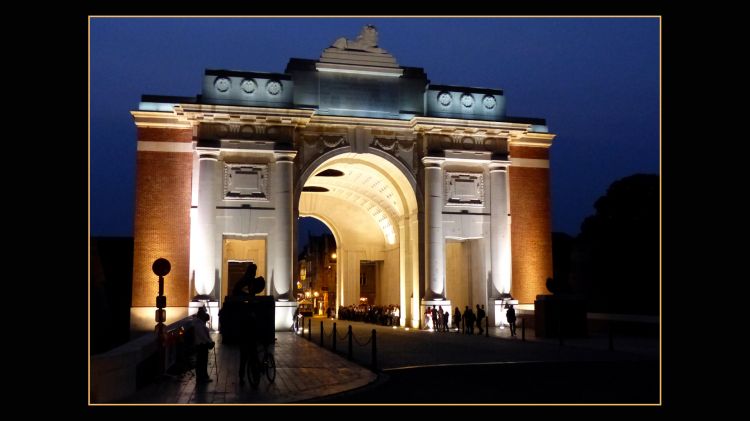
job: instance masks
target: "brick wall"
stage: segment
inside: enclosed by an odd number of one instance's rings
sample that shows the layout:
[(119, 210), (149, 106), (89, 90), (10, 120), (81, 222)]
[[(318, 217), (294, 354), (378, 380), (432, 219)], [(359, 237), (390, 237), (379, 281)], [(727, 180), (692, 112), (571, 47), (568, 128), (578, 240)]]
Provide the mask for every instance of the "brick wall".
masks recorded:
[[(512, 271), (512, 285), (511, 294), (522, 303), (533, 303), (537, 294), (548, 294), (546, 287), (546, 279), (552, 276), (552, 256), (549, 168), (537, 168), (510, 166), (509, 173), (511, 224)], [(514, 158), (549, 159), (549, 148), (521, 147), (511, 145), (510, 155)]]
[[(155, 306), (155, 298), (158, 294), (158, 277), (152, 273), (151, 266), (154, 260), (160, 257), (166, 258), (171, 264), (171, 272), (165, 277), (164, 290), (168, 306), (186, 306), (188, 302), (190, 235), (190, 217), (193, 153), (137, 151), (137, 158), (134, 233), (134, 258), (132, 300), (132, 307)], [(190, 142), (192, 138), (192, 129), (138, 128), (138, 140), (156, 142)]]

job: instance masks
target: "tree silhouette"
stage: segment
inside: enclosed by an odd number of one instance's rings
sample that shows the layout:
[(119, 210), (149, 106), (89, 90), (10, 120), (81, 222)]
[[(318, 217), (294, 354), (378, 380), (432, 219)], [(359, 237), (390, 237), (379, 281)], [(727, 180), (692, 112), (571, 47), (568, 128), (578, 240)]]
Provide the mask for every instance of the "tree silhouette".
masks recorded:
[(572, 254), (575, 267), (572, 284), (585, 293), (589, 302), (589, 311), (600, 312), (648, 314), (658, 314), (659, 304), (659, 176), (652, 174), (635, 174), (616, 181), (610, 185), (606, 193), (595, 202), (596, 213), (584, 220)]

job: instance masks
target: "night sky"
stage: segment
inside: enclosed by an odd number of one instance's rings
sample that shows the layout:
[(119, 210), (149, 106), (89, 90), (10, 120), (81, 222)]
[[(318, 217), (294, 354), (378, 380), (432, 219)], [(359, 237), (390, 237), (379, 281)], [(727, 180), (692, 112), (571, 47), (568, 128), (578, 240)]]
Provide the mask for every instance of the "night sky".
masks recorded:
[(380, 46), (393, 55), (401, 66), (423, 67), (431, 83), (504, 89), (508, 115), (545, 118), (551, 133), (557, 134), (551, 149), (551, 173), (553, 230), (576, 235), (584, 218), (594, 212), (593, 203), (614, 180), (636, 173), (659, 173), (659, 20), (655, 18), (490, 18), (483, 19), (433, 18), (414, 19), (364, 18), (319, 19), (311, 18), (278, 19), (92, 18), (90, 30), (91, 137), (90, 142), (90, 219), (92, 236), (132, 236), (135, 188), (136, 129), (129, 111), (137, 109), (141, 94), (194, 96), (200, 93), (205, 68), (282, 73), (290, 57), (315, 59), (339, 37), (354, 39), (366, 23), (377, 26)]

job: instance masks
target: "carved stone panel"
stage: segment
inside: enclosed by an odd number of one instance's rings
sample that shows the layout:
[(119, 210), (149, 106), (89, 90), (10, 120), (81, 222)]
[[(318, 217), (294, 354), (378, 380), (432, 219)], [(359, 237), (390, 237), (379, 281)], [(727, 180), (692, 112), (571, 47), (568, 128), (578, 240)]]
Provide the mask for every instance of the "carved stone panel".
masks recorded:
[(427, 134), (427, 145), (429, 150), (446, 150), (450, 149), (457, 150), (465, 150), (486, 151), (503, 153), (507, 153), (507, 139), (502, 137), (496, 137), (460, 134)]
[(387, 137), (375, 136), (371, 145), (372, 148), (379, 149), (388, 153), (403, 162), (406, 167), (416, 176), (416, 170), (418, 167), (417, 149), (416, 151), (415, 147), (417, 143), (416, 139), (403, 138), (399, 137)]
[(225, 163), (224, 168), (224, 200), (231, 200), (270, 201), (268, 189), (268, 169), (266, 165), (232, 164)]
[(198, 128), (198, 134), (200, 139), (207, 139), (216, 140), (229, 137), (237, 139), (260, 140), (267, 140), (278, 141), (291, 140), (292, 132), (292, 128), (280, 125), (244, 124), (207, 123), (201, 123)]
[(482, 207), (484, 204), (484, 175), (480, 173), (450, 172), (446, 172), (445, 177), (445, 202), (446, 206), (457, 206), (464, 207), (468, 206), (475, 207)]
[(323, 150), (335, 148), (346, 145), (348, 144), (346, 136), (342, 134), (340, 135), (311, 135), (307, 134), (303, 136), (303, 139), (306, 147), (310, 147), (319, 150)]
[(390, 153), (396, 153), (401, 151), (405, 152), (409, 152), (413, 151), (415, 143), (413, 140), (408, 140), (392, 138), (391, 139), (378, 137), (374, 137), (373, 146), (380, 149)]

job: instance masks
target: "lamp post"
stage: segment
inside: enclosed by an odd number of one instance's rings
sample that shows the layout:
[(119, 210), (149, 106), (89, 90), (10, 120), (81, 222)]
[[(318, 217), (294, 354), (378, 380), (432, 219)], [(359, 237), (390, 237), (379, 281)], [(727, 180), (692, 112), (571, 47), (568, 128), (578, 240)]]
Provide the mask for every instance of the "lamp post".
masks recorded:
[(156, 305), (157, 309), (155, 313), (156, 330), (160, 338), (164, 328), (164, 323), (166, 320), (166, 310), (163, 309), (166, 307), (166, 296), (164, 296), (164, 277), (171, 271), (171, 264), (167, 259), (159, 258), (152, 263), (152, 270), (159, 278), (158, 282), (159, 284), (158, 296), (156, 298)]
[(166, 321), (166, 310), (163, 309), (166, 307), (166, 296), (164, 296), (164, 277), (171, 271), (171, 264), (167, 259), (159, 258), (152, 263), (152, 270), (159, 278), (158, 285), (159, 283), (158, 295), (156, 298), (155, 322), (157, 322), (155, 329), (157, 336), (157, 344), (159, 352), (160, 362), (160, 369), (163, 373), (165, 366), (164, 322)]

